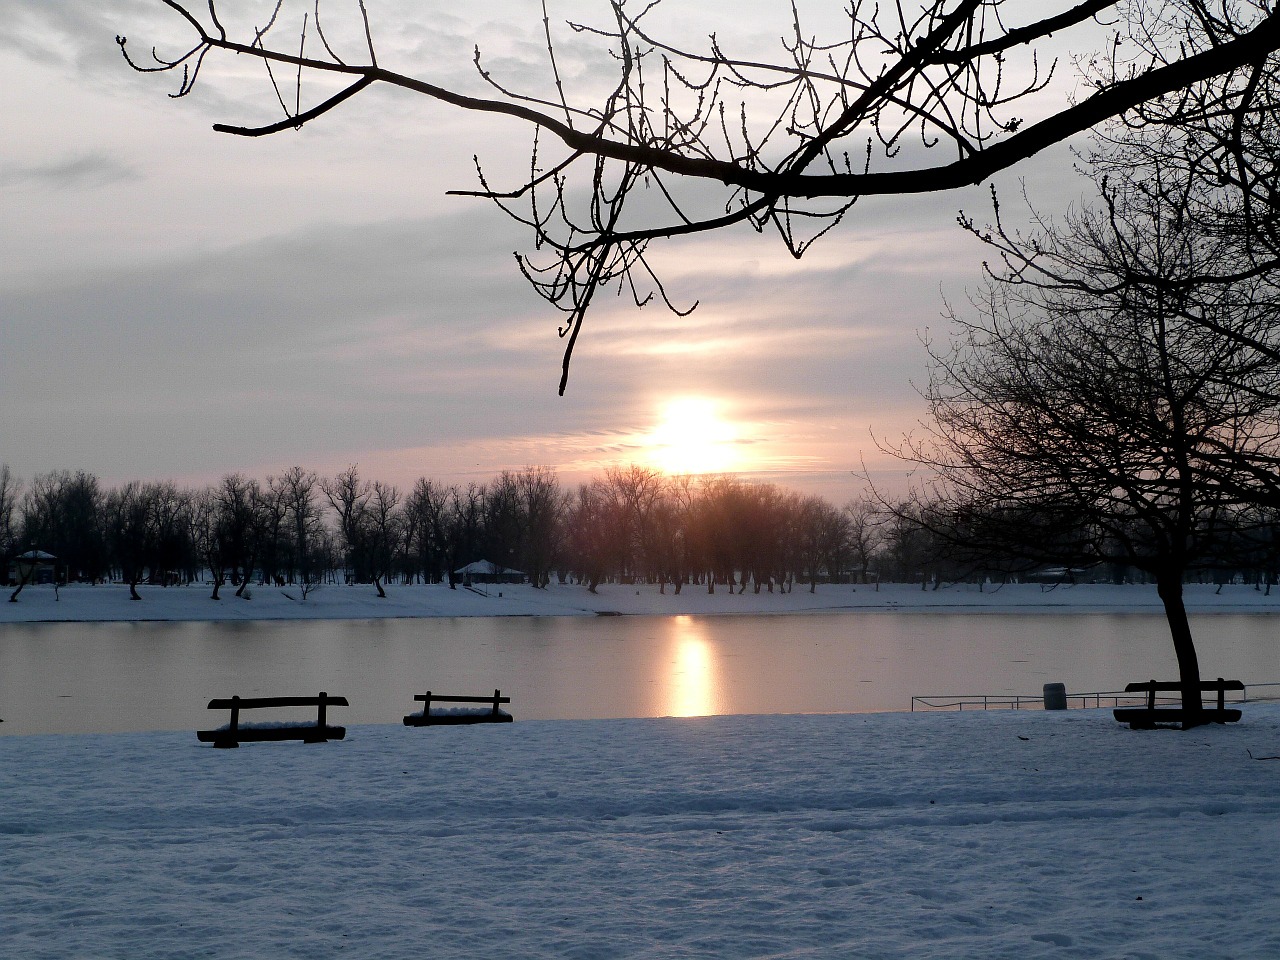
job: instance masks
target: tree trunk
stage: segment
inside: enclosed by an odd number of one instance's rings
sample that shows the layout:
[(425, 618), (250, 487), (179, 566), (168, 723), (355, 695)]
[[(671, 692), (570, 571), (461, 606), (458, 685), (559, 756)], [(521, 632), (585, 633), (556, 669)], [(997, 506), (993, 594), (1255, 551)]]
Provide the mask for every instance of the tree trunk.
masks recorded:
[(11, 594), (9, 598), (9, 603), (17, 603), (19, 594), (20, 594), (30, 578), (32, 573), (28, 572), (21, 575), (16, 588)]
[(1183, 599), (1183, 588), (1181, 575), (1162, 571), (1157, 574), (1157, 585), (1171, 633), (1178, 665), (1184, 718), (1183, 730), (1203, 724), (1199, 663)]

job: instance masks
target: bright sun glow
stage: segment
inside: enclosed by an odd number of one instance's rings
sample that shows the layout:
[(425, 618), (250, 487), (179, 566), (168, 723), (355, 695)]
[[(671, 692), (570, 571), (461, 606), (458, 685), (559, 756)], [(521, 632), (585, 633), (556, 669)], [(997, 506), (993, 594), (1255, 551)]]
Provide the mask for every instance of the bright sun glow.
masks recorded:
[(699, 398), (685, 398), (672, 401), (666, 405), (661, 422), (651, 438), (651, 457), (656, 466), (671, 475), (725, 472), (733, 468), (737, 461), (735, 442), (737, 438), (735, 429), (719, 417), (713, 402)]

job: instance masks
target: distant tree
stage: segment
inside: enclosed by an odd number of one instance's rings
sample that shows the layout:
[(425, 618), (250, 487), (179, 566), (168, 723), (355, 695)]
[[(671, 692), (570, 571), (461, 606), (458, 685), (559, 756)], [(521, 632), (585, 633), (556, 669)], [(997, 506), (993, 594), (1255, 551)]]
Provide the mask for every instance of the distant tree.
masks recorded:
[(103, 494), (97, 477), (85, 471), (70, 472), (64, 470), (35, 475), (20, 502), (22, 540), (25, 549), (40, 549), (54, 555), (68, 579), (95, 582), (106, 577), (108, 564), (103, 525)]
[[(1273, 70), (1268, 56), (1280, 47), (1280, 19), (1264, 0), (1212, 5), (1202, 0), (1171, 0), (1167, 3), (1061, 0), (1028, 15), (1005, 0), (929, 0), (921, 5), (854, 3), (823, 37), (802, 22), (796, 4), (776, 27), (785, 35), (775, 60), (733, 55), (723, 39), (731, 24), (699, 50), (665, 35), (662, 4), (612, 4), (603, 24), (569, 25), (578, 44), (597, 43), (594, 53), (617, 77), (602, 95), (574, 97), (563, 81), (550, 19), (545, 16), (547, 82), (527, 91), (512, 90), (475, 51), (476, 68), (490, 95), (482, 98), (391, 70), (378, 61), (372, 27), (363, 2), (348, 24), (320, 14), (319, 4), (278, 2), (264, 26), (229, 4), (159, 0), (181, 17), (194, 36), (188, 49), (134, 61), (122, 36), (117, 41), (129, 62), (142, 71), (181, 71), (177, 97), (190, 93), (211, 53), (260, 58), (284, 116), (276, 122), (250, 127), (217, 124), (222, 132), (254, 137), (299, 129), (375, 85), (394, 87), (468, 111), (505, 115), (532, 126), (534, 134), (529, 180), (509, 191), (491, 185), (482, 170), (478, 190), (530, 230), (541, 257), (521, 258), (519, 266), (539, 294), (565, 313), (565, 374), (584, 316), (596, 293), (613, 285), (634, 291), (638, 304), (667, 294), (647, 254), (653, 240), (745, 226), (776, 231), (796, 257), (849, 213), (863, 196), (914, 194), (976, 184), (1115, 115), (1140, 117), (1135, 108), (1153, 101), (1184, 105), (1183, 91), (1208, 77), (1241, 75), (1217, 108), (1225, 112), (1249, 109), (1249, 73)], [(1097, 19), (1115, 25), (1109, 56), (1093, 57), (1088, 96), (1049, 82), (1057, 62), (1048, 51), (1051, 42), (1081, 61), (1094, 52)], [(316, 79), (320, 93), (304, 107), (301, 93), (306, 78)], [(1136, 40), (1146, 59), (1124, 59)], [(1151, 58), (1140, 42), (1159, 48), (1161, 58)], [(561, 152), (547, 157), (548, 141)]]
[(504, 470), (486, 486), (483, 501), (483, 543), (480, 556), (473, 559), (484, 559), (501, 567), (514, 569), (520, 561), (526, 538), (525, 519), (517, 477), (511, 470)]
[(933, 552), (928, 549), (930, 537), (924, 522), (927, 514), (918, 501), (907, 501), (885, 505), (885, 516), (880, 531), (883, 547), (883, 559), (889, 569), (891, 581), (907, 583), (917, 581), (926, 587), (929, 576), (929, 565)]
[(448, 549), (446, 529), (446, 514), (452, 495), (450, 487), (423, 477), (417, 480), (406, 501), (407, 549), (417, 572), (427, 583), (440, 583), (445, 577)]
[(878, 505), (873, 497), (865, 496), (849, 500), (843, 508), (848, 520), (849, 547), (858, 572), (858, 582), (865, 585), (868, 581), (870, 568), (881, 542), (880, 527), (883, 516)]
[(402, 494), (396, 486), (374, 481), (368, 511), (368, 522), (369, 552), (374, 585), (379, 599), (387, 596), (382, 582), (391, 578), (395, 560), (399, 552), (405, 526), (398, 508)]
[(479, 553), (484, 543), (485, 504), (487, 491), (486, 486), (470, 483), (465, 489), (455, 486), (449, 489), (450, 496), (446, 511), (445, 540), (447, 547), (447, 572), (450, 589), (456, 589), (456, 572), (469, 563), (481, 559)]
[[(18, 505), (22, 490), (22, 482), (13, 475), (7, 463), (2, 463), (0, 467), (0, 582), (6, 582), (10, 563), (17, 554), (21, 552), (18, 522)], [(16, 601), (17, 591), (9, 598)]]
[(609, 572), (616, 569), (618, 546), (616, 534), (620, 521), (616, 503), (606, 495), (604, 486), (598, 479), (579, 485), (569, 508), (567, 522), (570, 530), (569, 539), (573, 566), (579, 580), (594, 594)]
[(343, 550), (344, 567), (351, 582), (366, 583), (374, 579), (372, 572), (372, 558), (367, 554), (371, 539), (369, 506), (373, 491), (371, 483), (360, 478), (358, 466), (353, 464), (333, 478), (320, 481), (320, 486), (338, 521), (338, 530)]
[(288, 515), (288, 493), (286, 485), (278, 478), (269, 475), (259, 489), (255, 504), (257, 517), (258, 569), (261, 583), (283, 585), (285, 578), (287, 559), (290, 553), (287, 521)]
[(530, 582), (535, 588), (544, 588), (549, 584), (552, 566), (561, 559), (564, 514), (566, 506), (566, 495), (553, 468), (545, 466), (529, 466), (515, 474), (514, 478), (524, 534), (521, 553), (520, 566), (528, 574)]
[[(658, 507), (655, 518), (655, 536), (663, 568), (668, 572), (665, 579), (672, 583), (676, 596), (681, 593), (684, 585), (693, 575), (696, 565), (696, 539), (693, 527), (699, 493), (693, 476), (687, 474), (668, 477), (664, 497)], [(665, 585), (660, 580), (660, 591)]]
[(282, 542), (287, 560), (288, 579), (301, 586), (303, 598), (323, 581), (327, 569), (331, 569), (322, 521), (319, 505), (319, 482), (316, 473), (295, 465), (279, 476), (267, 478), (273, 494), (272, 501), (283, 508), (283, 524), (281, 530), (285, 535)]
[(657, 562), (658, 546), (655, 518), (665, 495), (666, 477), (660, 470), (636, 464), (608, 467), (598, 481), (604, 514), (614, 525), (612, 537), (616, 546), (614, 561), (618, 567), (617, 574), (627, 582), (643, 581), (661, 576), (661, 565)]
[(105, 499), (104, 508), (106, 538), (112, 561), (128, 586), (131, 600), (138, 601), (142, 599), (136, 588), (146, 575), (149, 561), (154, 560), (157, 536), (156, 517), (156, 501), (153, 489), (137, 481), (131, 481), (123, 486), (109, 491)]
[(800, 541), (807, 559), (811, 593), (815, 593), (817, 581), (824, 569), (831, 582), (837, 582), (837, 578), (843, 574), (846, 560), (850, 553), (850, 522), (847, 514), (822, 497), (816, 495), (803, 498), (799, 507), (800, 529)]
[(233, 473), (224, 476), (212, 492), (216, 500), (217, 514), (215, 524), (225, 541), (226, 560), (232, 581), (237, 587), (235, 595), (241, 599), (249, 597), (248, 587), (260, 560), (267, 552), (268, 523), (263, 490), (258, 481)]
[(154, 529), (153, 556), (149, 565), (149, 582), (165, 586), (178, 582), (190, 582), (194, 577), (197, 561), (192, 522), (192, 493), (181, 489), (171, 482), (159, 482), (146, 485), (145, 495), (150, 499)]
[(193, 495), (191, 503), (191, 525), (196, 549), (213, 583), (210, 599), (217, 601), (221, 599), (220, 591), (227, 579), (227, 571), (233, 565), (230, 533), (221, 504), (218, 486), (214, 485), (200, 490)]

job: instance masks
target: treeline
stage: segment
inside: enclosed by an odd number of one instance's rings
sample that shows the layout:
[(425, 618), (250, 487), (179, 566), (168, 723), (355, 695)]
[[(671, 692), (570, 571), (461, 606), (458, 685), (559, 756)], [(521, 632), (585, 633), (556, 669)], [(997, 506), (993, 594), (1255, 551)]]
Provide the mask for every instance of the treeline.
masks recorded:
[(91, 472), (54, 471), (22, 482), (0, 466), (0, 567), (20, 589), (39, 552), (51, 555), (57, 582), (124, 582), (136, 598), (139, 584), (161, 585), (211, 581), (215, 599), (228, 582), (241, 596), (254, 582), (308, 590), (325, 583), (370, 583), (381, 596), (387, 583), (459, 583), (463, 567), (480, 559), (522, 572), (534, 586), (547, 586), (553, 577), (594, 588), (603, 583), (644, 583), (676, 591), (694, 584), (707, 589), (784, 590), (825, 580), (864, 581), (871, 575), (915, 580), (920, 574), (919, 531), (902, 528), (865, 498), (837, 506), (825, 499), (730, 476), (672, 477), (653, 469), (633, 465), (613, 469), (578, 487), (568, 487), (546, 466), (503, 472), (488, 483), (457, 485), (420, 477), (410, 489), (362, 477), (355, 466), (329, 478), (297, 466), (261, 481), (233, 473), (206, 487), (188, 490), (169, 482), (133, 482), (108, 490)]
[[(798, 582), (813, 591), (820, 582), (865, 583), (879, 580), (937, 585), (961, 580), (1001, 582), (1029, 577), (1025, 564), (986, 555), (977, 560), (935, 533), (929, 507), (916, 503), (887, 505), (867, 495), (836, 506), (824, 498), (728, 476), (674, 477), (638, 465), (610, 469), (589, 482), (569, 488), (546, 466), (503, 472), (486, 484), (457, 485), (420, 477), (410, 490), (362, 478), (355, 466), (329, 478), (297, 466), (261, 481), (233, 473), (204, 488), (186, 489), (169, 482), (133, 482), (108, 490), (88, 471), (50, 471), (24, 484), (0, 464), (0, 573), (18, 593), (38, 564), (24, 559), (47, 553), (55, 582), (124, 582), (136, 598), (138, 586), (210, 582), (214, 599), (228, 582), (241, 597), (255, 584), (294, 588), (301, 597), (320, 584), (369, 583), (381, 596), (387, 583), (463, 583), (462, 568), (481, 560), (518, 571), (537, 587), (552, 581), (581, 583), (593, 591), (602, 583), (648, 584), (678, 593), (687, 586), (740, 591), (791, 590)], [(1274, 583), (1280, 563), (1280, 537), (1266, 537), (1263, 550), (1255, 531), (1191, 574), (1196, 578)], [(1106, 564), (1082, 572), (1063, 568), (1035, 571), (1050, 581), (1146, 579), (1129, 566)], [(1023, 524), (1032, 536), (1043, 534), (1028, 517)]]

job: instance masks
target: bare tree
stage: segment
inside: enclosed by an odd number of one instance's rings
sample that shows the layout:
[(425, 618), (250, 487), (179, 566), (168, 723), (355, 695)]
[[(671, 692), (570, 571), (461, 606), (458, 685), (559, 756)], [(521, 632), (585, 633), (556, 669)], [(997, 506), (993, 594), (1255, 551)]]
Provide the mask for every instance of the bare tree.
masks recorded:
[(867, 584), (871, 565), (881, 543), (880, 524), (884, 518), (878, 505), (873, 497), (863, 496), (852, 499), (845, 504), (844, 510), (849, 522), (849, 543), (853, 558), (858, 570), (858, 583)]
[(372, 487), (369, 481), (360, 478), (357, 464), (353, 464), (333, 478), (319, 481), (322, 491), (337, 516), (339, 533), (342, 539), (347, 576), (355, 583), (368, 582), (371, 575), (369, 569), (371, 561), (364, 548), (369, 538), (366, 530)]
[(465, 490), (456, 486), (449, 487), (449, 501), (446, 516), (447, 572), (450, 589), (456, 589), (456, 572), (468, 563), (481, 558), (478, 554), (484, 539), (484, 521), (487, 490), (485, 486), (470, 483)]
[(197, 551), (214, 582), (210, 599), (217, 601), (221, 599), (220, 591), (227, 578), (227, 571), (231, 564), (231, 555), (229, 530), (219, 497), (219, 486), (213, 485), (199, 491), (192, 497), (192, 527)]
[(387, 596), (382, 582), (391, 576), (395, 557), (399, 549), (404, 529), (401, 514), (397, 508), (401, 499), (401, 493), (396, 486), (376, 481), (372, 485), (368, 514), (368, 530), (373, 581), (379, 599)]
[(608, 497), (603, 482), (597, 480), (579, 485), (568, 512), (569, 539), (573, 565), (579, 580), (586, 583), (589, 592), (595, 593), (608, 574), (618, 569), (619, 542), (618, 531), (621, 521), (617, 503)]
[(524, 533), (521, 564), (534, 588), (544, 588), (549, 584), (552, 565), (559, 559), (566, 497), (554, 469), (546, 466), (528, 466), (514, 476), (523, 520)]
[[(701, 50), (661, 35), (661, 3), (614, 2), (606, 23), (567, 25), (576, 42), (595, 41), (597, 56), (617, 74), (604, 94), (567, 90), (556, 60), (557, 39), (544, 3), (546, 90), (514, 91), (475, 53), (475, 66), (490, 95), (478, 97), (391, 69), (380, 62), (365, 4), (351, 9), (351, 24), (321, 20), (319, 4), (278, 1), (265, 25), (252, 26), (226, 4), (161, 0), (193, 33), (189, 48), (134, 60), (124, 37), (116, 38), (126, 58), (139, 71), (182, 71), (176, 97), (190, 93), (211, 53), (261, 59), (283, 117), (261, 126), (214, 125), (217, 131), (255, 137), (301, 128), (374, 86), (394, 87), (468, 111), (504, 115), (531, 125), (533, 137), (528, 179), (508, 190), (491, 184), (478, 162), (479, 187), (466, 193), (490, 199), (532, 232), (536, 255), (519, 257), (520, 268), (538, 293), (566, 315), (559, 334), (567, 340), (560, 390), (587, 310), (597, 292), (615, 285), (643, 304), (656, 297), (673, 306), (648, 257), (653, 240), (746, 226), (776, 232), (797, 258), (865, 196), (913, 194), (973, 185), (1116, 115), (1142, 119), (1138, 108), (1166, 96), (1177, 105), (1186, 89), (1210, 77), (1229, 77), (1218, 110), (1247, 111), (1249, 75), (1272, 70), (1268, 56), (1280, 46), (1280, 18), (1265, 0), (1213, 5), (1207, 1), (1061, 0), (1038, 19), (1018, 23), (1010, 0), (927, 0), (922, 5), (853, 3), (830, 35), (821, 37), (803, 23), (795, 5), (775, 59), (736, 55), (714, 34)], [(1110, 54), (1090, 61), (1091, 94), (1079, 98), (1050, 82), (1058, 65), (1050, 50), (1066, 49), (1081, 60), (1094, 51), (1099, 19), (1114, 25)], [(316, 99), (302, 103), (307, 80), (316, 82)], [(1144, 59), (1122, 59), (1117, 52), (1137, 49)]]
[(267, 512), (264, 508), (264, 495), (259, 481), (246, 478), (239, 474), (225, 475), (215, 489), (218, 516), (217, 525), (225, 539), (226, 559), (232, 581), (237, 588), (234, 595), (245, 600), (251, 596), (248, 588), (255, 569), (266, 551)]
[(153, 491), (146, 485), (133, 481), (109, 492), (105, 499), (104, 507), (106, 536), (112, 559), (128, 586), (131, 600), (138, 601), (142, 599), (136, 588), (144, 577), (150, 559), (154, 557), (156, 503)]
[[(7, 575), (10, 561), (19, 553), (18, 505), (22, 487), (21, 481), (13, 475), (7, 463), (0, 464), (0, 582), (7, 582)], [(18, 584), (18, 590), (11, 595), (10, 600), (15, 602), (22, 585)]]
[(407, 548), (411, 553), (416, 571), (429, 583), (439, 583), (442, 578), (442, 569), (447, 563), (446, 513), (451, 496), (451, 488), (424, 477), (417, 480), (406, 502), (405, 514), (410, 527), (407, 533)]
[(1246, 269), (1226, 283), (1232, 249), (1184, 216), (1189, 186), (1179, 175), (1101, 186), (1101, 202), (1025, 239), (996, 228), (985, 237), (1005, 254), (1007, 265), (977, 302), (976, 318), (952, 316), (957, 332), (948, 345), (931, 345), (932, 373), (927, 393), (932, 423), (924, 440), (907, 445), (905, 456), (936, 471), (929, 511), (918, 515), (922, 525), (961, 547), (986, 546), (1029, 563), (1122, 563), (1154, 577), (1170, 628), (1189, 726), (1200, 709), (1199, 664), (1182, 596), (1184, 578), (1196, 564), (1212, 562), (1249, 532), (1247, 505), (1275, 501), (1280, 453), (1280, 359), (1273, 350), (1257, 348), (1272, 338), (1276, 311), (1254, 291), (1266, 280)]
[(273, 502), (283, 508), (281, 532), (285, 534), (282, 542), (287, 556), (289, 576), (291, 580), (296, 576), (296, 581), (300, 586), (303, 599), (319, 585), (324, 575), (323, 527), (318, 500), (319, 481), (315, 473), (295, 465), (277, 477), (268, 477), (268, 485), (273, 493)]
[(179, 582), (190, 582), (194, 573), (193, 567), (196, 553), (192, 529), (192, 496), (189, 491), (181, 489), (171, 482), (159, 482), (146, 485), (146, 493), (152, 504), (152, 520), (154, 528), (153, 554), (149, 567), (149, 583), (166, 586)]

